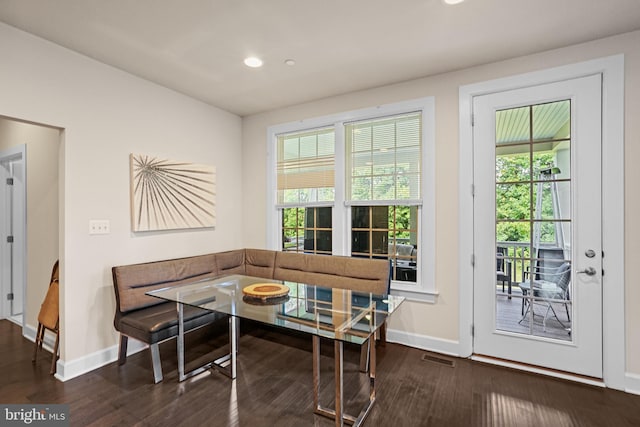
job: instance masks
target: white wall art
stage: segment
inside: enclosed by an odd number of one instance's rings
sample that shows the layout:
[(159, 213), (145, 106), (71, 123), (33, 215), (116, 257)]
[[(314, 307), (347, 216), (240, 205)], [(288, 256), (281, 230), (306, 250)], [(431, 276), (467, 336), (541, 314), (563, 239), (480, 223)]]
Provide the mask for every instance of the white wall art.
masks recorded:
[(133, 232), (193, 228), (215, 227), (216, 223), (215, 199), (216, 191), (216, 182), (215, 167), (206, 165), (163, 159), (148, 155), (138, 154), (130, 154), (131, 210)]

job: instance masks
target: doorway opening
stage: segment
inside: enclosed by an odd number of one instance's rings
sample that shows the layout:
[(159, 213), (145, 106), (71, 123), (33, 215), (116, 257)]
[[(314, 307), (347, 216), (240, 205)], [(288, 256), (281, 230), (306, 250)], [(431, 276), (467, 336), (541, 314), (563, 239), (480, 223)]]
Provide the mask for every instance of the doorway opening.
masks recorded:
[(7, 117), (0, 116), (0, 171), (1, 175), (0, 206), (2, 221), (0, 225), (0, 255), (1, 271), (0, 280), (1, 302), (0, 317), (22, 325), (24, 337), (35, 337), (38, 312), (48, 288), (52, 266), (59, 257), (59, 230), (60, 226), (59, 209), (59, 175), (61, 136), (61, 129)]

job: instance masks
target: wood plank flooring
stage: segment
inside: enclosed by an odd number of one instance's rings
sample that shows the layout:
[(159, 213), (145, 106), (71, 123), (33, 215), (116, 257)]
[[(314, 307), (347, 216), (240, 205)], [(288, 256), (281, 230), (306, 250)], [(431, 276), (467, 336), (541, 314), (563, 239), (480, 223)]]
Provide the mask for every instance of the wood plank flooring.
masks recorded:
[[(32, 343), (22, 337), (20, 329), (9, 321), (0, 321), (0, 403), (69, 403), (72, 426), (245, 426), (249, 427), (314, 426), (332, 426), (334, 422), (312, 413), (312, 382), (311, 341), (309, 337), (243, 324), (238, 365), (239, 373), (235, 382), (216, 372), (208, 372), (182, 383), (177, 382), (174, 340), (163, 344), (161, 348), (165, 377), (162, 383), (153, 385), (149, 351), (144, 351), (130, 357), (124, 367), (113, 363), (65, 383), (59, 382), (48, 374), (50, 354), (42, 353), (35, 367), (31, 362)], [(364, 426), (450, 426), (610, 426), (615, 427), (640, 426), (640, 396), (507, 369), (463, 359), (438, 356), (424, 360), (425, 351), (389, 343), (384, 347), (378, 347), (377, 400)], [(357, 413), (365, 399), (365, 378), (358, 373), (359, 348), (347, 346), (345, 350), (345, 404), (349, 413)], [(194, 333), (187, 341), (190, 357), (196, 357), (226, 342), (226, 325)], [(325, 406), (332, 406), (332, 344), (323, 340), (321, 401)], [(452, 360), (454, 367), (439, 361)]]

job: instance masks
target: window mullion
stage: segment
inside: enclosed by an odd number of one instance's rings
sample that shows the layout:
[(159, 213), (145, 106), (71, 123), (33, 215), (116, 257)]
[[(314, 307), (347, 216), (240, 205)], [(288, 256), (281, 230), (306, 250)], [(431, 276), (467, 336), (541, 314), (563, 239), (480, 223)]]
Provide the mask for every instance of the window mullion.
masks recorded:
[(345, 138), (344, 123), (340, 122), (336, 122), (334, 126), (335, 134), (335, 182), (334, 186), (335, 190), (335, 205), (333, 211), (333, 228), (332, 235), (334, 244), (333, 251), (333, 255), (344, 255), (346, 256), (350, 254), (350, 216), (348, 212), (350, 208), (344, 205), (347, 197), (346, 190), (347, 175), (346, 146)]

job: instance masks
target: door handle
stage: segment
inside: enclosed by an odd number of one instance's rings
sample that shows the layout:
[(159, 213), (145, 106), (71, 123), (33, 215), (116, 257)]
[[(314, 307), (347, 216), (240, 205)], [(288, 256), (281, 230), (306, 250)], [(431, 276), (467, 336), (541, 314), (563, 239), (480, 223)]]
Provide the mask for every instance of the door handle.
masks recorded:
[(578, 274), (585, 274), (589, 276), (593, 276), (596, 275), (597, 272), (595, 268), (593, 267), (587, 267), (587, 268), (583, 270), (577, 271)]

